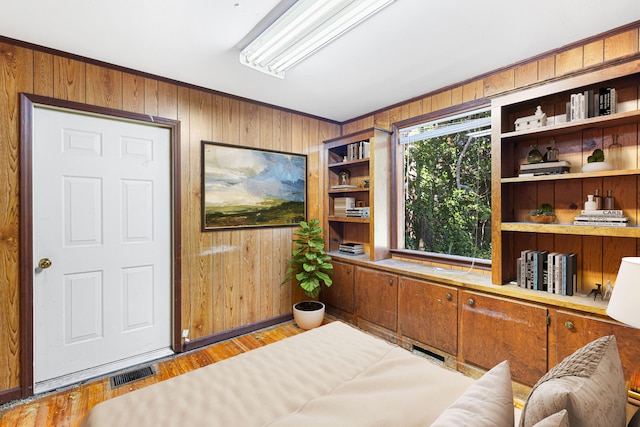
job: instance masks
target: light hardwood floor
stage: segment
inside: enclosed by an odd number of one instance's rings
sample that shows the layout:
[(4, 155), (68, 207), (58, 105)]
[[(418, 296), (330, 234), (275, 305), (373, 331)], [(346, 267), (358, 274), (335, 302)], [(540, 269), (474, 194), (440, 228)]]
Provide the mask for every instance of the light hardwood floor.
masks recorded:
[(107, 377), (57, 392), (53, 392), (0, 406), (0, 426), (14, 427), (79, 426), (85, 416), (92, 407), (103, 401), (216, 362), (303, 332), (291, 321), (282, 324), (244, 335), (170, 358), (156, 363), (157, 372), (154, 376), (140, 380), (112, 389)]

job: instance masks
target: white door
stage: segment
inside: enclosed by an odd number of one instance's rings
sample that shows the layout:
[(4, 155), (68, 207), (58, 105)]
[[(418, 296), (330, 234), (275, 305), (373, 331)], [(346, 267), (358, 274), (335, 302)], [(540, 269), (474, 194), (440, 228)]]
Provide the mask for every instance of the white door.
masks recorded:
[(35, 392), (45, 391), (171, 353), (172, 236), (171, 227), (171, 142), (169, 129), (113, 119), (35, 107), (33, 126), (33, 191), (34, 305), (34, 372)]

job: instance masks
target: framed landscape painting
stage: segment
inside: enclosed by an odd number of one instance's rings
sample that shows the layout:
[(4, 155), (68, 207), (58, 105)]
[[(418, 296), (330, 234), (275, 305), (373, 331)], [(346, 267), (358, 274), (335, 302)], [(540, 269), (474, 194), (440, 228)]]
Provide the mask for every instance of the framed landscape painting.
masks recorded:
[(238, 146), (214, 142), (202, 141), (202, 231), (243, 227), (270, 227), (297, 226), (299, 222), (306, 219), (307, 157), (304, 155)]

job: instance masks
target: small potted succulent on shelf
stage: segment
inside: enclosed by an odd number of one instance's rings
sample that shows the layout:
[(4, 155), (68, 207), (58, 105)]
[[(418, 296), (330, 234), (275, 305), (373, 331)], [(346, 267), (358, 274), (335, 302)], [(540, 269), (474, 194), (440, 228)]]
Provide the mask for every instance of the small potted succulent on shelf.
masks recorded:
[(292, 252), (292, 258), (289, 262), (289, 267), (285, 273), (286, 277), (281, 284), (295, 281), (306, 295), (314, 300), (297, 302), (293, 307), (294, 319), (297, 325), (303, 329), (311, 329), (320, 325), (324, 317), (325, 307), (323, 303), (316, 300), (320, 293), (323, 284), (328, 287), (332, 284), (331, 274), (333, 269), (330, 256), (324, 251), (325, 241), (319, 219), (312, 219), (308, 222), (304, 221), (299, 222), (300, 227), (294, 232), (295, 236), (293, 241), (295, 246)]
[(539, 208), (534, 210), (530, 212), (530, 216), (533, 221), (539, 223), (551, 223), (555, 221), (555, 215), (553, 211), (553, 207), (547, 203), (542, 203)]

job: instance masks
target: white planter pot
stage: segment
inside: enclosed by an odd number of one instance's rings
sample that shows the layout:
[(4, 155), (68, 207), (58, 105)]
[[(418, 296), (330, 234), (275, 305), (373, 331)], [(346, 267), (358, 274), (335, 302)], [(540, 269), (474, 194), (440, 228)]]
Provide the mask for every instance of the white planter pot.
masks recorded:
[(303, 301), (298, 303), (294, 304), (293, 309), (294, 321), (299, 327), (306, 330), (315, 328), (321, 325), (323, 321), (325, 312), (325, 306), (322, 302), (316, 301)]

